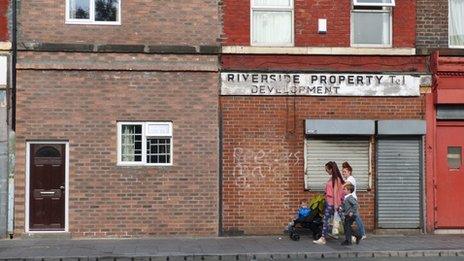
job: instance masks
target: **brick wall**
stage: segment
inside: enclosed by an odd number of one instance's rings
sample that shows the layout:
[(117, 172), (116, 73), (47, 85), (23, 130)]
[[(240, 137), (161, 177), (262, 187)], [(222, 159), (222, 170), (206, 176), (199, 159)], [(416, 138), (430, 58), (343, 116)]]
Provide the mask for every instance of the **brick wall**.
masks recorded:
[[(294, 7), (295, 19), (294, 24), (295, 46), (305, 46), (322, 47), (326, 46), (335, 47), (350, 47), (350, 14), (351, 6), (350, 1), (326, 0), (311, 1), (299, 0), (294, 0)], [(223, 0), (224, 5), (223, 9), (224, 15), (224, 45), (250, 45), (250, 0)], [(393, 9), (393, 47), (414, 47), (415, 43), (415, 18), (416, 14), (415, 5), (415, 1), (396, 1), (396, 5)], [(327, 34), (319, 34), (317, 27), (319, 18), (327, 18)]]
[[(222, 96), (221, 101), (223, 128), (223, 203), (224, 231), (229, 234), (279, 234), (291, 219), (300, 199), (308, 198), (314, 194), (304, 190), (304, 120), (308, 118), (343, 119), (422, 119), (424, 115), (424, 103), (422, 97), (295, 97), (242, 97)], [(375, 184), (370, 192), (358, 192), (362, 216), (367, 229), (374, 229), (375, 215), (374, 208)]]
[[(295, 0), (295, 46), (331, 46), (344, 47), (350, 45), (350, 12), (351, 6), (350, 1), (334, 1), (330, 0), (316, 1)], [(318, 18), (323, 18), (327, 19), (327, 34), (318, 34)]]
[(133, 44), (142, 43), (169, 45), (215, 45), (220, 33), (220, 25), (218, 19), (218, 3), (214, 0), (168, 1), (122, 0), (121, 25), (77, 25), (65, 24), (65, 0), (35, 0), (31, 1), (20, 1), (19, 8), (19, 35), (20, 42), (31, 42), (88, 43)]
[[(218, 182), (217, 178), (218, 158), (218, 101), (217, 72), (162, 72), (30, 70), (19, 70), (18, 74), (17, 111), (17, 151), (15, 185), (15, 235), (24, 233), (25, 170), (26, 140), (68, 140), (70, 145), (69, 204), (70, 231), (73, 237), (137, 237), (167, 235), (181, 235), (212, 236), (217, 235), (218, 221)], [(173, 121), (173, 167), (116, 167), (117, 121), (135, 121)]]
[(442, 48), (448, 48), (448, 0), (417, 0), (417, 47)]
[(388, 71), (393, 72), (427, 72), (426, 62), (426, 58), (422, 56), (356, 56), (352, 55), (348, 56), (318, 56), (314, 55), (310, 56), (270, 55), (221, 55), (221, 65), (224, 70), (259, 70), (290, 71), (334, 71), (357, 72), (384, 72)]

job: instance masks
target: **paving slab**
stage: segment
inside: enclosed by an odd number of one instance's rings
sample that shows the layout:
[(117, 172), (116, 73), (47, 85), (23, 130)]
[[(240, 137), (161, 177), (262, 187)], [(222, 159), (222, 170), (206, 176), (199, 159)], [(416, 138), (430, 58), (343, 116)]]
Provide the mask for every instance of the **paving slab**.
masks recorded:
[(310, 237), (302, 237), (300, 241), (292, 241), (288, 237), (280, 236), (221, 237), (200, 237), (133, 239), (97, 239), (93, 240), (83, 239), (24, 239), (0, 240), (0, 260), (38, 260), (85, 261), (102, 260), (115, 261), (198, 260), (303, 260), (314, 258), (318, 259), (359, 258), (369, 258), (408, 257), (412, 258), (429, 257), (464, 257), (464, 235), (446, 235), (384, 236), (369, 235), (368, 239), (361, 241), (360, 245), (341, 246), (342, 239), (334, 239), (328, 240), (326, 245), (315, 245)]

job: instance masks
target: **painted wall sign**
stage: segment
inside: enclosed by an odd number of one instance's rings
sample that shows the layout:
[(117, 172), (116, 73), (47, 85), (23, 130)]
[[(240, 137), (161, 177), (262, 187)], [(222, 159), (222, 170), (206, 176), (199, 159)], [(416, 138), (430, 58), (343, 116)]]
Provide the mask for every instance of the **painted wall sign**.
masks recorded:
[(0, 90), (0, 108), (5, 108), (7, 104), (6, 103), (7, 99), (6, 101), (6, 91), (2, 90)]
[(221, 75), (221, 95), (297, 95), (320, 96), (420, 96), (420, 76), (411, 75), (375, 74), (294, 74), (272, 73), (229, 72), (223, 72)]
[(7, 63), (8, 61), (6, 56), (0, 56), (0, 86), (6, 86), (7, 84), (7, 72), (8, 72), (7, 68), (8, 64)]

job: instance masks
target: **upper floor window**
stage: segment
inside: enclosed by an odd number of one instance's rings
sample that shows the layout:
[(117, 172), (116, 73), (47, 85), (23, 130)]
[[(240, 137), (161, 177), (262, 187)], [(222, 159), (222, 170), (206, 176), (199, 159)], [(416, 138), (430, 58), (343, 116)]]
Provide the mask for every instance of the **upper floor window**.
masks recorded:
[(353, 5), (351, 13), (351, 45), (355, 47), (392, 47), (392, 8), (395, 4), (395, 0), (353, 0)]
[(449, 46), (452, 47), (464, 48), (464, 0), (450, 0), (449, 3)]
[(120, 24), (121, 4), (121, 0), (66, 0), (66, 23), (87, 24), (105, 24), (116, 25)]
[(289, 46), (293, 45), (293, 0), (251, 0), (251, 45), (277, 46)]

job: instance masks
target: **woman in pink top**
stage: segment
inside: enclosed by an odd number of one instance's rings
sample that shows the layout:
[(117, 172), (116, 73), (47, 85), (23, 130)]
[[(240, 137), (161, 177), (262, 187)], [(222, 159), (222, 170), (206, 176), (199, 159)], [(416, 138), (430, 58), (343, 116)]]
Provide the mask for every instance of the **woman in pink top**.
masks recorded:
[(332, 161), (325, 164), (325, 169), (327, 173), (331, 176), (326, 184), (325, 191), (325, 207), (323, 221), (322, 237), (312, 242), (319, 244), (325, 244), (328, 233), (329, 227), (329, 222), (330, 218), (334, 215), (334, 210), (338, 208), (341, 204), (344, 196), (343, 188), (344, 180), (336, 163)]

